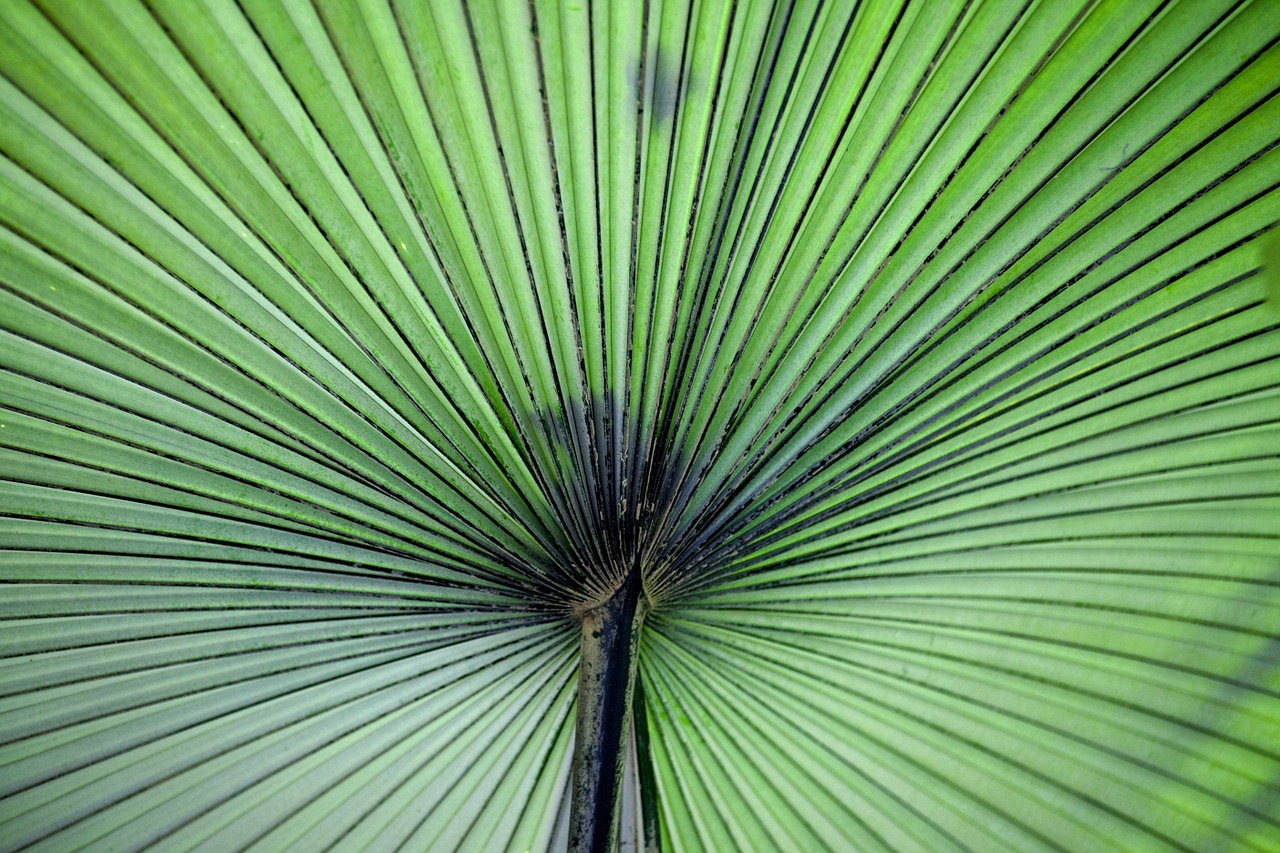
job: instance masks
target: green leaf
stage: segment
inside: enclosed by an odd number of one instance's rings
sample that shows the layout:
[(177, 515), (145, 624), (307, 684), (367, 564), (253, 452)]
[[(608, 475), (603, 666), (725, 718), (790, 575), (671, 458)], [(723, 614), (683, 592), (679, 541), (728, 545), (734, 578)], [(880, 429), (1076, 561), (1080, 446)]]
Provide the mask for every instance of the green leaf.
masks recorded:
[(0, 5), (0, 849), (384, 849), (627, 850), (1274, 850), (1280, 847), (1280, 260), (1280, 21), (1271, 2), (687, 2), (168, 0), (66, 3), (14, 0)]

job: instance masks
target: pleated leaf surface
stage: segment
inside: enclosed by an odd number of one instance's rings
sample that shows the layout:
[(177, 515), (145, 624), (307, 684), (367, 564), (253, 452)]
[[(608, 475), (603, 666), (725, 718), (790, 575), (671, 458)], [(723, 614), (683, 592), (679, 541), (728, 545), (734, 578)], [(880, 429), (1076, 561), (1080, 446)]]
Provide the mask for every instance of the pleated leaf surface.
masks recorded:
[(0, 849), (562, 849), (566, 840), (580, 614), (639, 562), (649, 608), (640, 649), (641, 725), (628, 765), (622, 846), (686, 850), (1280, 850), (1280, 281), (1275, 270), (1280, 194), (1280, 15), (1273, 1), (837, 2), (326, 0), (0, 2)]

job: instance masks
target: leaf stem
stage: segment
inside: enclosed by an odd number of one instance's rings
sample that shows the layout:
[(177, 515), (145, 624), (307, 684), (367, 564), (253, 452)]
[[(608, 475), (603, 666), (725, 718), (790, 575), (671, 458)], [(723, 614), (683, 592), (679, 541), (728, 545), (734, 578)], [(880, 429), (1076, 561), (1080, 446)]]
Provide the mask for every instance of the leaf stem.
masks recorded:
[(636, 566), (609, 599), (583, 615), (575, 748), (573, 757), (569, 849), (573, 853), (610, 853), (616, 845), (621, 783), (638, 658), (637, 652), (643, 617), (640, 573)]

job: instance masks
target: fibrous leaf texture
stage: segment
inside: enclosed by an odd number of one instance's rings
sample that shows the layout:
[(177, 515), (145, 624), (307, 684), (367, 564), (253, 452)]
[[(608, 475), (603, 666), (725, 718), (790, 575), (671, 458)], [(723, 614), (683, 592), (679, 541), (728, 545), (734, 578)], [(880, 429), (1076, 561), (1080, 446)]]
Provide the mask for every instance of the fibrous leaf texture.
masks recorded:
[(1280, 8), (1270, 0), (982, 2), (627, 0), (108, 0), (0, 2), (0, 850), (563, 849), (569, 839), (581, 627), (622, 587), (637, 618), (635, 724), (622, 735), (619, 847), (673, 850), (1280, 850), (1280, 314), (1263, 260), (1280, 216)]

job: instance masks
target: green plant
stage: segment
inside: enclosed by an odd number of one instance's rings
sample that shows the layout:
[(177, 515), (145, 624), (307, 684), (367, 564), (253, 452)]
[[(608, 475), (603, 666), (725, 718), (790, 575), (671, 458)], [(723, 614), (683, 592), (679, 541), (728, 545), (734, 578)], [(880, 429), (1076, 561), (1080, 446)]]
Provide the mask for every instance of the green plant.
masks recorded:
[[(670, 849), (1278, 849), (1280, 790), (1280, 348), (1259, 250), (1280, 216), (1280, 17), (1273, 2), (809, 3), (551, 2), (13, 2), (0, 3), (0, 831), (0, 849), (396, 847), (605, 849), (620, 810), (622, 843)], [(574, 746), (577, 714), (601, 733)]]

